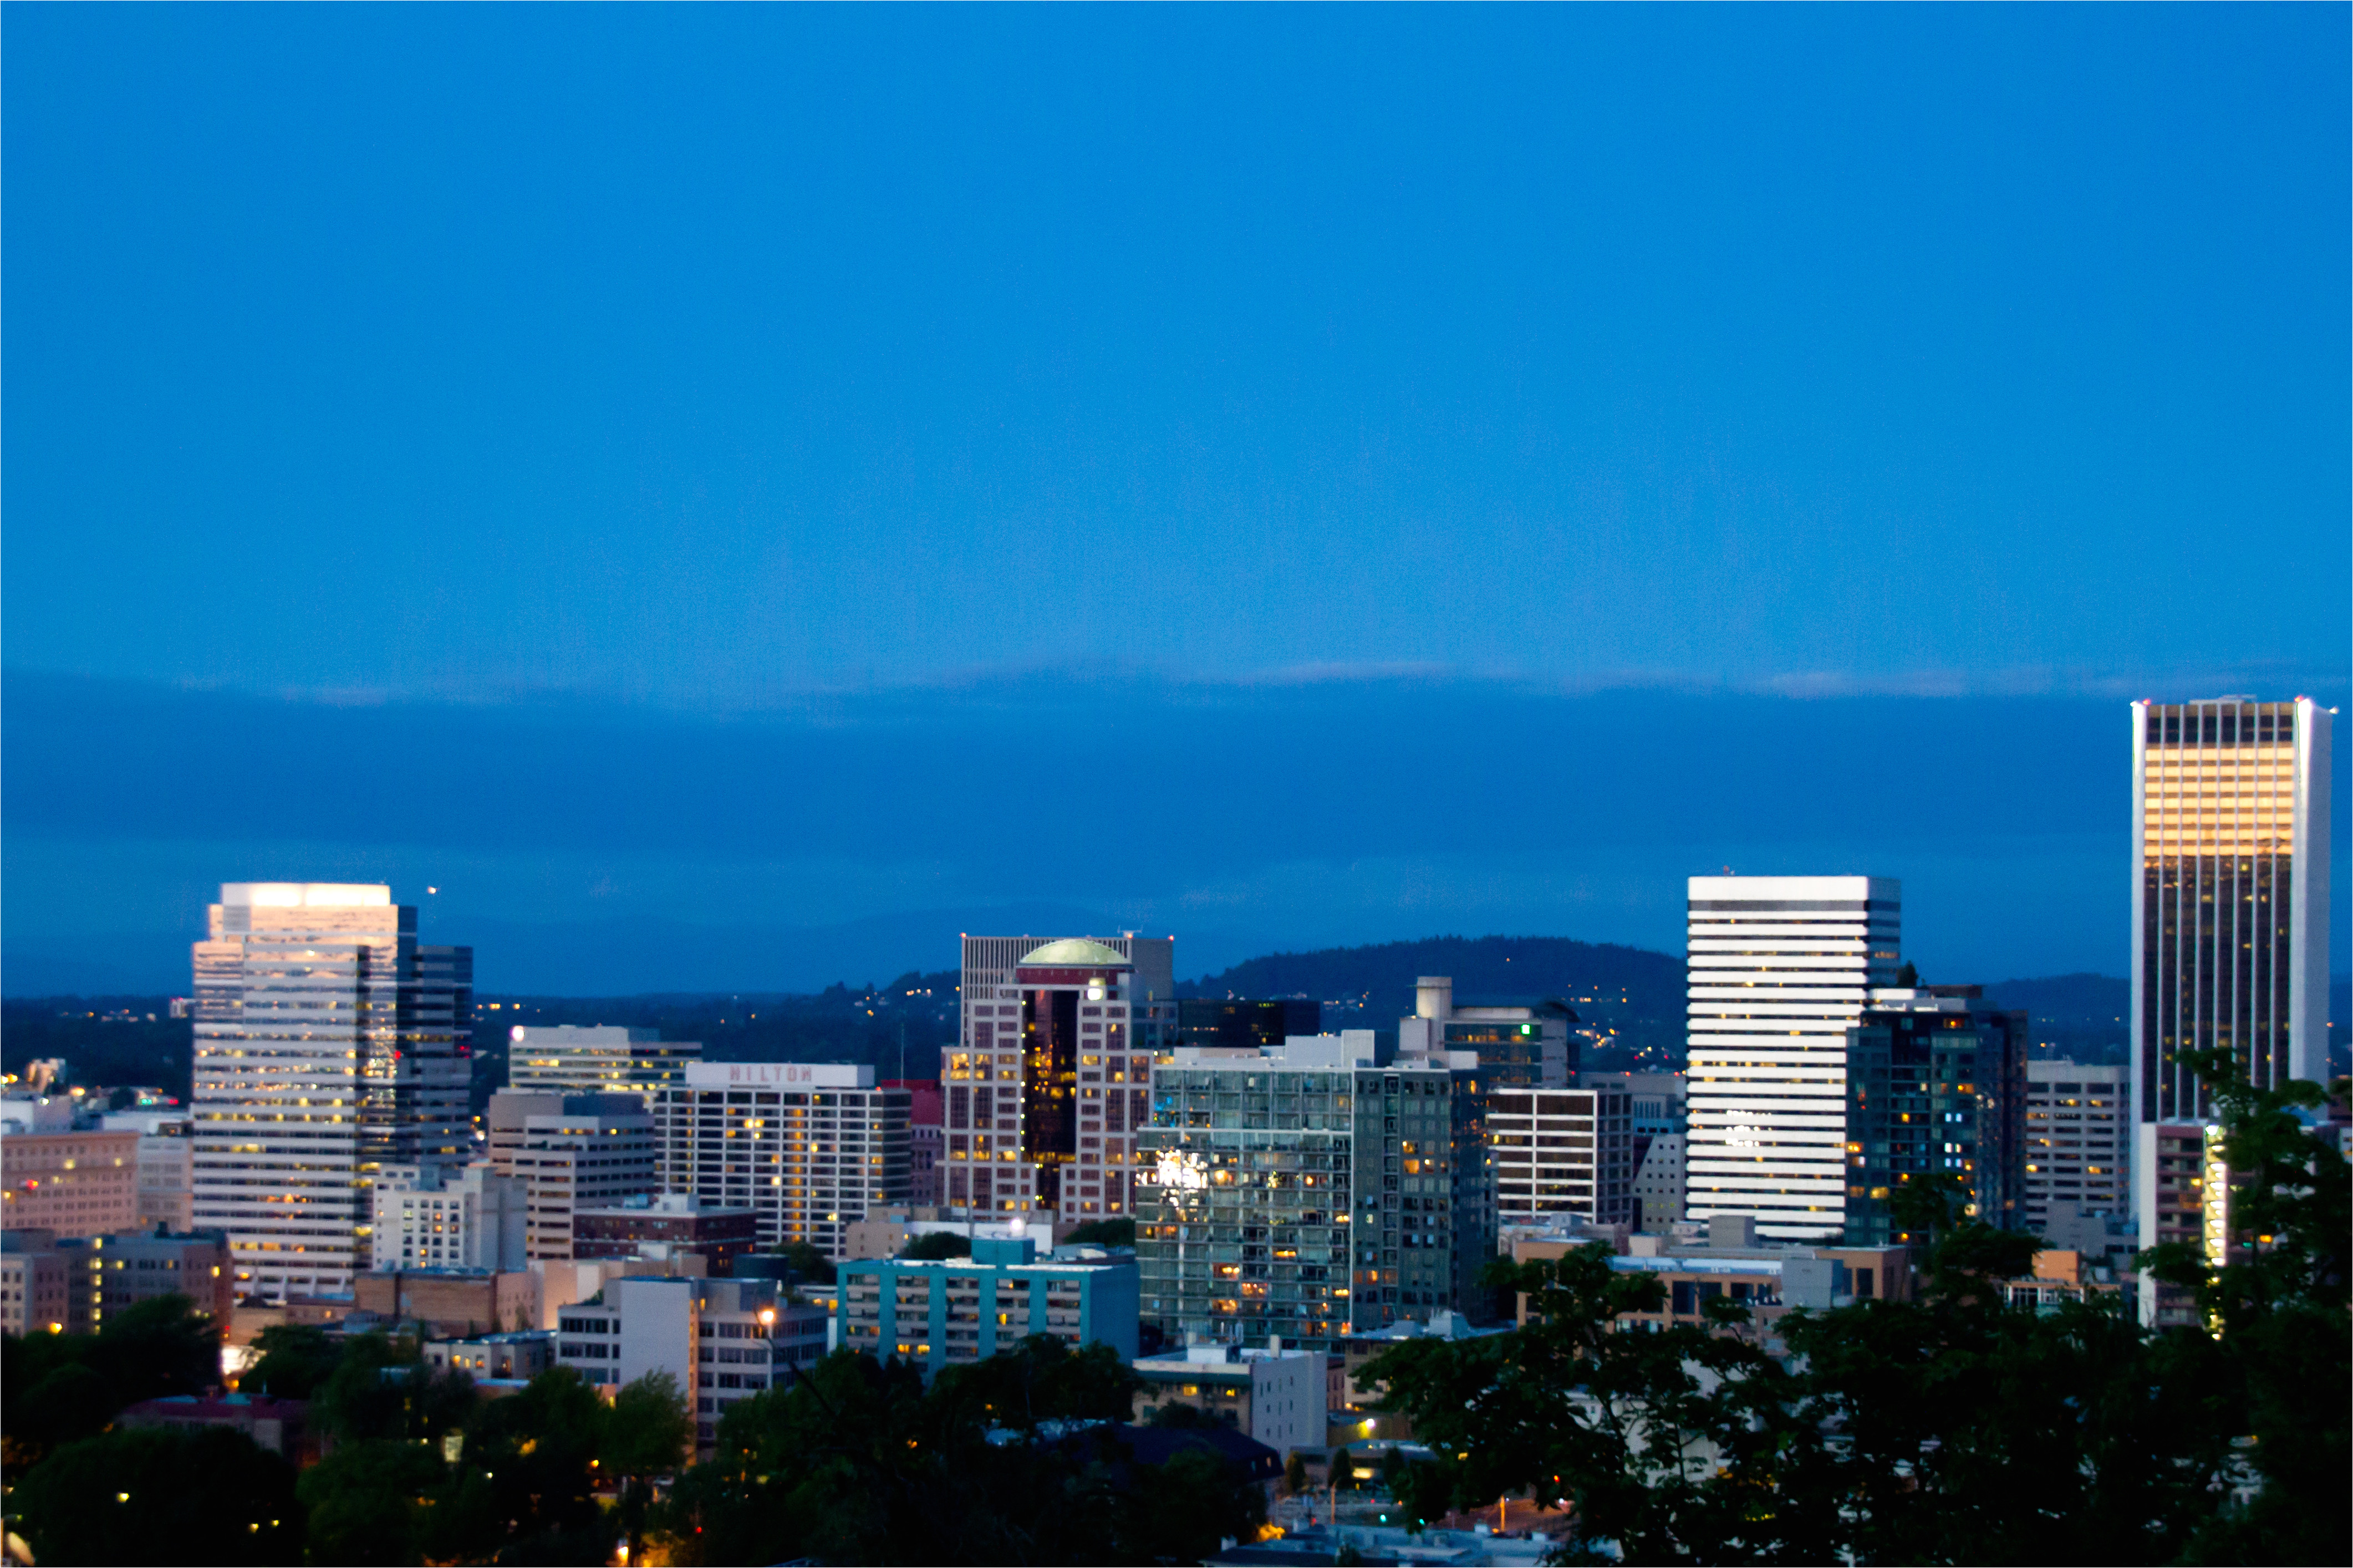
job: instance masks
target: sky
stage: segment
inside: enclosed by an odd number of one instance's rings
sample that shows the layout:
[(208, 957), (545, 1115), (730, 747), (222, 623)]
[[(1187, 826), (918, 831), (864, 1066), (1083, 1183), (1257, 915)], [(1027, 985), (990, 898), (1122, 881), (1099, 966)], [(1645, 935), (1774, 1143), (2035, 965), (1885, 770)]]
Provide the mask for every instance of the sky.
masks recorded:
[(1721, 868), (1902, 875), (1923, 967), (1989, 979), (2126, 964), (2126, 700), (2349, 694), (2348, 12), (2329, 7), (1413, 8), (14, 7), (0, 15), (0, 986), (174, 983), (213, 886), (256, 878), (389, 879), (445, 940), (476, 940), (486, 988), (794, 986), (952, 963), (954, 931), (991, 921), (1120, 921), (1176, 931), (1188, 973), (1278, 947), (1496, 930), (1678, 947), (1681, 878)]

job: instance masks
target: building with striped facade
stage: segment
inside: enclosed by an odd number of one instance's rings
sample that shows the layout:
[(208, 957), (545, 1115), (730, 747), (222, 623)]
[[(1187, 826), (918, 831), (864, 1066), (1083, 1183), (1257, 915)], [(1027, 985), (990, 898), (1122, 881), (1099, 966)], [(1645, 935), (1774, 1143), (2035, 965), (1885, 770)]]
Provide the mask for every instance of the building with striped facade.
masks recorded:
[(415, 908), (395, 905), (384, 885), (258, 883), (223, 885), (221, 901), (209, 907), (207, 940), (195, 943), (193, 1215), (196, 1227), (227, 1232), (240, 1299), (347, 1291), (372, 1259), (372, 1184), (385, 1165), (463, 1164), (470, 1153), (468, 1106), (472, 1018), (472, 949), (420, 944)]
[(1760, 1236), (1781, 1241), (1815, 1241), (1838, 1237), (1845, 1228), (1848, 1031), (1860, 1022), (1871, 988), (1894, 985), (1900, 956), (1901, 883), (1893, 878), (1845, 877), (1694, 877), (1688, 883), (1688, 1130), (1685, 1152), (1685, 1217), (1698, 1222), (1720, 1214), (1751, 1216)]
[[(2158, 1127), (2203, 1123), (2211, 1109), (2209, 1094), (2177, 1056), (2188, 1051), (2228, 1050), (2257, 1087), (2326, 1079), (2332, 711), (2306, 698), (2278, 703), (2234, 696), (2178, 704), (2135, 702), (2131, 713), (2133, 816), (2131, 1078), (2134, 1209), (2144, 1245), (2166, 1229)], [(2155, 1281), (2143, 1279), (2144, 1321), (2160, 1317)]]
[(752, 1209), (763, 1251), (806, 1242), (830, 1258), (843, 1258), (849, 1227), (872, 1211), (908, 1203), (910, 1174), (909, 1089), (902, 1084), (878, 1084), (874, 1068), (864, 1064), (765, 1062), (696, 1062), (684, 1068), (685, 1083), (654, 1092), (661, 1188), (671, 1194), (691, 1194), (706, 1205)]

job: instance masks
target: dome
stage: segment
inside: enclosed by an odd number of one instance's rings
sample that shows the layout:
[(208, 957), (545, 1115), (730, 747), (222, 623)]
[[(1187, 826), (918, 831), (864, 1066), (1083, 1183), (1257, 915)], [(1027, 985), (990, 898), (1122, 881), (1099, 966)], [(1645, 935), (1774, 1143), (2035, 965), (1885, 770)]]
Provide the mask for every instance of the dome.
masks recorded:
[(1018, 961), (1018, 967), (1081, 968), (1084, 969), (1133, 967), (1128, 960), (1108, 946), (1087, 939), (1066, 939), (1048, 943), (1032, 951)]

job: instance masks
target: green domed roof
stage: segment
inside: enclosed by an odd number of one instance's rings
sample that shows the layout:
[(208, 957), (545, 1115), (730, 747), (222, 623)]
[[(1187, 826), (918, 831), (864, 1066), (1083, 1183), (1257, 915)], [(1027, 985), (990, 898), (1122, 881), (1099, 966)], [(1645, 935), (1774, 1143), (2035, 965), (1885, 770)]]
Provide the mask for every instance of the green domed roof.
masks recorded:
[(1130, 967), (1130, 963), (1111, 947), (1085, 939), (1065, 939), (1049, 943), (1034, 950), (1019, 960), (1019, 967), (1089, 968)]

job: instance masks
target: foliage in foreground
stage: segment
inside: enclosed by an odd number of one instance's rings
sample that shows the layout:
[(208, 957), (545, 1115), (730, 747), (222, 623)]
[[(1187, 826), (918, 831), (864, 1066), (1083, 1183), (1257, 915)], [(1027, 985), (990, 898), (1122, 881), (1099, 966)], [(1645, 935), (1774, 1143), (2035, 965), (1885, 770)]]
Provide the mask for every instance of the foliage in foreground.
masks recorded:
[[(1958, 1217), (1927, 1189), (1915, 1222), (1932, 1234), (1919, 1300), (1788, 1315), (1778, 1329), (1793, 1356), (1779, 1362), (1754, 1339), (1691, 1326), (1623, 1332), (1620, 1317), (1657, 1309), (1663, 1288), (1651, 1277), (1614, 1270), (1600, 1246), (1549, 1262), (1494, 1266), (1493, 1282), (1529, 1296), (1533, 1321), (1514, 1333), (1460, 1342), (1409, 1341), (1366, 1368), (1441, 1458), (1416, 1466), (1398, 1489), (1411, 1515), (1425, 1519), (1509, 1492), (1571, 1500), (1580, 1532), (1572, 1557), (1618, 1551), (1630, 1563), (2347, 1562), (2353, 1554), (2343, 1496), (2353, 1363), (2348, 1352), (2346, 1240), (2353, 1226), (2347, 1164), (2290, 1113), (2319, 1098), (2312, 1085), (2257, 1092), (2218, 1057), (2191, 1063), (2212, 1082), (2234, 1172), (2233, 1219), (2247, 1256), (2211, 1274), (2200, 1256), (2158, 1249), (2146, 1265), (2197, 1294), (2221, 1333), (2137, 1328), (2129, 1303), (2010, 1307), (1998, 1282), (2025, 1274), (2037, 1242)], [(1710, 1302), (1717, 1328), (1746, 1323), (1746, 1308)]]
[[(926, 1388), (915, 1366), (840, 1351), (791, 1385), (738, 1404), (721, 1424), (719, 1456), (681, 1477), (670, 1508), (668, 1549), (674, 1562), (712, 1563), (811, 1559), (849, 1563), (1004, 1563), (1198, 1562), (1219, 1550), (1223, 1538), (1250, 1539), (1263, 1519), (1264, 1495), (1205, 1443), (1155, 1467), (1135, 1463), (1115, 1425), (1126, 1421), (1134, 1392), (1132, 1375), (1106, 1346), (1074, 1352), (1045, 1335), (984, 1363), (941, 1372)], [(1067, 1433), (1050, 1424), (1090, 1420), (1115, 1424)], [(1013, 1440), (988, 1442), (992, 1427)]]

